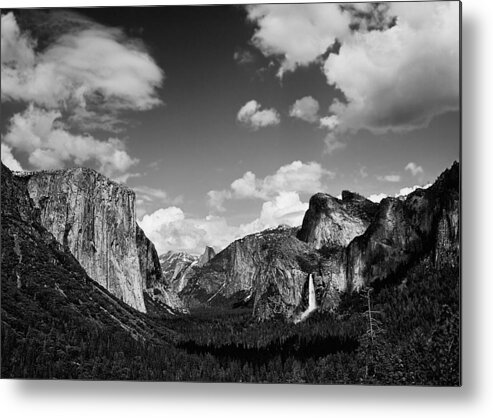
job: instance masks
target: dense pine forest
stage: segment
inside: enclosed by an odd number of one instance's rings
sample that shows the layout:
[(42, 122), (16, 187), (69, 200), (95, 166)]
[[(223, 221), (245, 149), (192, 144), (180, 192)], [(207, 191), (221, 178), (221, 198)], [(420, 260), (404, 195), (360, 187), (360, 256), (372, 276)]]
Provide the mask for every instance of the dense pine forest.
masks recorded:
[[(128, 380), (310, 383), (340, 384), (345, 383), (431, 385), (458, 385), (460, 364), (459, 273), (457, 268), (434, 269), (427, 258), (412, 267), (402, 279), (399, 286), (382, 284), (345, 299), (336, 312), (315, 314), (305, 322), (294, 325), (280, 319), (259, 323), (251, 318), (251, 311), (239, 309), (193, 312), (191, 316), (172, 317), (156, 310), (147, 316), (140, 314), (144, 328), (160, 338), (145, 339), (129, 333), (112, 324), (93, 326), (81, 322), (74, 312), (65, 309), (60, 292), (39, 282), (30, 295), (9, 287), (15, 284), (2, 279), (2, 377)], [(17, 309), (20, 321), (5, 322), (7, 311), (11, 314)], [(37, 308), (29, 311), (29, 298), (37, 298)], [(87, 311), (97, 307), (87, 304)]]

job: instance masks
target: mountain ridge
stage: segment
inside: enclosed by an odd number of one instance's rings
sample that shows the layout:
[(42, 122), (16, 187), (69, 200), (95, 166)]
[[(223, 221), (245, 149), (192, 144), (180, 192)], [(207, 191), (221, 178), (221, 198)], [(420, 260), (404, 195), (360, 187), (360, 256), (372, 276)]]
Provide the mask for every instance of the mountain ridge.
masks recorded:
[(313, 272), (319, 310), (332, 310), (336, 308), (343, 293), (356, 291), (378, 280), (385, 280), (416, 259), (432, 252), (435, 260), (456, 264), (459, 250), (459, 163), (455, 162), (451, 167), (443, 172), (432, 186), (427, 189), (417, 189), (404, 198), (387, 198), (376, 204), (356, 193), (344, 191), (341, 199), (320, 192), (311, 197), (301, 228), (276, 228), (249, 235), (235, 241), (219, 253), (204, 267), (195, 266), (187, 284), (180, 294), (187, 305), (194, 306), (211, 306), (215, 305), (236, 306), (250, 304), (254, 317), (264, 320), (280, 316), (292, 321), (307, 305), (307, 286), (309, 274)]

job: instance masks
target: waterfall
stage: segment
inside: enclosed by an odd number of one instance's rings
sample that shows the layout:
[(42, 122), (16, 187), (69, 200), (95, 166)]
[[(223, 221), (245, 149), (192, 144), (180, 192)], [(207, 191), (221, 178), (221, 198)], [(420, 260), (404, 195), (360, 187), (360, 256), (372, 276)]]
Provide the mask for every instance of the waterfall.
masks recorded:
[(315, 291), (313, 280), (313, 276), (311, 273), (309, 276), (309, 300), (308, 311), (311, 312), (317, 308), (316, 296)]
[(313, 281), (313, 276), (311, 273), (308, 278), (308, 290), (309, 294), (308, 297), (308, 305), (307, 309), (303, 312), (299, 318), (295, 319), (294, 323), (298, 323), (306, 319), (311, 313), (317, 309), (317, 306), (315, 289)]

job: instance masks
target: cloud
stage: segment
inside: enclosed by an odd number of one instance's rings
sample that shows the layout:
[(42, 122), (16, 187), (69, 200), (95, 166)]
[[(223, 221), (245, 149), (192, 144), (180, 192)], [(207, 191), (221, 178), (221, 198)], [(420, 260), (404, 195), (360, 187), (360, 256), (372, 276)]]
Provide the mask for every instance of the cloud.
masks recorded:
[(184, 212), (180, 208), (172, 206), (165, 209), (161, 208), (157, 210), (151, 215), (145, 215), (140, 222), (140, 226), (145, 230), (158, 229), (164, 225), (167, 225), (174, 222), (183, 220), (185, 217)]
[(401, 181), (401, 176), (396, 174), (388, 174), (390, 175), (381, 176), (377, 176), (377, 178), (379, 181), (392, 182), (397, 182)]
[(356, 131), (366, 128), (377, 135), (391, 131), (399, 133), (426, 127), (435, 116), (451, 110), (457, 110), (459, 105), (459, 8), (458, 3), (433, 2), (416, 4), (408, 3), (392, 3), (388, 12), (397, 16), (396, 25), (384, 30), (358, 31), (343, 40), (338, 54), (330, 54), (324, 65), (324, 70), (328, 83), (334, 85), (344, 93), (346, 102), (334, 101), (329, 110), (340, 120), (339, 131)]
[(354, 30), (363, 31), (380, 30), (384, 30), (388, 29), (396, 24), (396, 17), (389, 13), (390, 7), (391, 7), (390, 3), (371, 3), (357, 3), (340, 5), (341, 7), (351, 13), (351, 22), (350, 27)]
[(231, 192), (227, 190), (223, 190), (219, 191), (215, 190), (212, 190), (207, 193), (208, 201), (208, 206), (213, 210), (219, 212), (223, 212), (226, 210), (224, 206), (224, 202), (231, 197)]
[(130, 178), (134, 178), (141, 177), (142, 175), (142, 173), (133, 173), (127, 172), (119, 175), (113, 176), (112, 175), (112, 180), (116, 182), (122, 183), (126, 183)]
[(211, 246), (219, 250), (223, 249), (235, 240), (250, 234), (283, 224), (291, 226), (300, 226), (309, 202), (302, 202), (297, 192), (282, 192), (270, 200), (263, 203), (259, 216), (252, 221), (238, 226), (229, 225), (225, 217), (209, 215), (204, 218), (187, 217), (181, 208), (174, 207), (162, 208), (149, 215), (144, 215), (138, 223), (149, 238), (154, 243), (159, 254), (170, 250), (177, 251), (184, 251), (194, 254), (201, 254), (206, 246)]
[(232, 182), (231, 187), (233, 193), (230, 195), (240, 199), (253, 197), (260, 198), (264, 197), (264, 191), (262, 190), (262, 186), (261, 181), (257, 181), (255, 174), (249, 171), (245, 173), (242, 177)]
[(346, 143), (341, 141), (337, 135), (333, 132), (329, 132), (326, 136), (324, 140), (325, 147), (324, 152), (327, 154), (331, 154), (335, 151), (339, 149), (343, 149), (346, 147)]
[(4, 164), (10, 169), (13, 171), (23, 171), (23, 169), (21, 165), (13, 155), (12, 152), (12, 148), (9, 146), (3, 143), (1, 143), (1, 159)]
[[(455, 2), (427, 2), (421, 3), (396, 2), (385, 5), (351, 5), (340, 9), (337, 4), (291, 5), (255, 5), (247, 7), (248, 17), (258, 25), (251, 42), (265, 55), (280, 61), (280, 74), (313, 63), (323, 63), (322, 69), (328, 82), (344, 94), (343, 100), (334, 99), (328, 110), (337, 120), (337, 126), (332, 126), (325, 140), (327, 152), (342, 148), (341, 143), (347, 134), (366, 129), (375, 134), (383, 134), (388, 132), (401, 133), (426, 127), (434, 117), (459, 108), (459, 4)], [(341, 45), (337, 53), (324, 54), (334, 43), (336, 38)]]
[(378, 203), (385, 198), (389, 196), (388, 195), (384, 193), (380, 193), (378, 194), (373, 194), (369, 196), (368, 195), (368, 199), (376, 203)]
[[(424, 185), (415, 185), (410, 187), (406, 187), (399, 190), (399, 191), (393, 196), (397, 198), (401, 197), (404, 197), (418, 189), (426, 189), (428, 188), (433, 184), (431, 183)], [(368, 195), (368, 199), (374, 202), (378, 203), (382, 200), (387, 197), (389, 197), (390, 196), (384, 193), (380, 193), (378, 194), (373, 194), (369, 196)]]
[(234, 53), (233, 57), (236, 62), (240, 65), (246, 65), (253, 64), (255, 61), (255, 57), (253, 53), (247, 49), (242, 48), (238, 48)]
[(133, 187), (134, 192), (135, 191), (137, 198), (150, 202), (155, 201), (168, 202), (168, 195), (165, 190), (158, 188), (153, 188), (148, 186), (142, 185), (144, 186), (139, 186)]
[[(300, 161), (293, 161), (292, 163), (282, 166), (272, 174), (259, 179), (252, 171), (246, 172), (243, 176), (233, 181), (228, 189), (222, 190), (212, 190), (207, 193), (209, 207), (216, 212), (225, 212), (224, 205), (227, 200), (256, 199), (263, 200), (260, 212), (252, 221), (236, 226), (228, 225), (224, 218), (215, 216), (210, 216), (204, 220), (195, 219), (187, 224), (188, 231), (193, 223), (196, 228), (203, 229), (207, 226), (209, 235), (201, 235), (200, 245), (211, 245), (222, 248), (237, 238), (283, 224), (291, 226), (300, 226), (309, 204), (301, 199), (300, 194), (308, 196), (325, 189), (325, 183), (334, 177), (334, 173), (321, 167), (321, 165), (315, 162), (304, 163)], [(181, 234), (180, 229), (183, 225), (177, 225), (176, 234)], [(210, 225), (211, 220), (214, 220), (214, 230)]]
[(413, 162), (410, 162), (406, 165), (405, 169), (411, 172), (413, 176), (415, 176), (419, 174), (423, 174), (424, 171), (422, 167)]
[(12, 12), (2, 16), (2, 100), (14, 100), (32, 103), (50, 109), (63, 109), (75, 114), (78, 121), (83, 124), (84, 120), (90, 120), (94, 126), (99, 113), (104, 110), (101, 121), (103, 126), (108, 124), (108, 112), (115, 118), (115, 113), (124, 110), (147, 110), (160, 104), (156, 89), (160, 86), (163, 80), (163, 73), (146, 51), (142, 44), (126, 37), (120, 29), (109, 28), (88, 21), (85, 28), (61, 34), (53, 43), (39, 53), (34, 50), (36, 42), (27, 35), (22, 34)]
[(339, 125), (339, 121), (338, 116), (332, 115), (330, 116), (326, 116), (321, 118), (319, 122), (320, 128), (325, 129), (328, 131), (324, 139), (325, 148), (324, 153), (331, 154), (338, 149), (342, 149), (346, 147), (346, 143), (342, 142), (339, 137), (337, 133), (337, 129)]
[[(138, 217), (140, 218), (159, 207), (166, 204), (176, 206), (183, 203), (183, 195), (179, 195), (173, 198), (169, 196), (169, 195), (164, 189), (151, 187), (144, 185), (138, 185), (132, 187), (136, 195), (136, 209)], [(129, 177), (137, 177), (141, 175), (132, 175)]]
[(282, 224), (290, 226), (297, 226), (301, 225), (305, 213), (308, 208), (309, 204), (300, 200), (300, 195), (296, 192), (285, 192), (283, 191), (271, 200), (263, 203), (260, 215), (258, 218), (251, 222), (240, 226), (241, 235), (245, 235), (261, 231), (267, 228), (276, 227)]
[(367, 168), (368, 167), (364, 166), (360, 168), (359, 172), (362, 178), (364, 178), (368, 177), (368, 173)]
[(51, 169), (64, 167), (69, 162), (79, 165), (95, 162), (99, 171), (106, 175), (111, 177), (119, 173), (124, 173), (138, 161), (128, 155), (125, 149), (125, 144), (117, 138), (110, 138), (106, 141), (101, 141), (89, 135), (75, 135), (68, 132), (60, 121), (61, 112), (52, 110), (48, 111), (37, 108), (31, 105), (25, 112), (16, 114), (11, 118), (4, 138), (4, 142), (18, 151), (27, 154), (29, 163), (37, 169)]
[(420, 189), (425, 189), (429, 188), (432, 184), (433, 183), (429, 183), (425, 185), (417, 185), (400, 189), (398, 193), (395, 194), (395, 197), (401, 197), (406, 196), (416, 190), (422, 188)]
[(317, 122), (319, 119), (318, 113), (319, 109), (319, 102), (309, 95), (298, 100), (291, 106), (289, 114), (291, 116), (305, 121), (311, 123)]
[(161, 208), (149, 215), (144, 215), (142, 219), (138, 222), (150, 240), (154, 243), (159, 254), (165, 253), (170, 250), (179, 251), (186, 251), (195, 254), (199, 254), (203, 252), (206, 245), (221, 249), (225, 247), (236, 238), (239, 232), (239, 228), (229, 226), (224, 218), (220, 217), (210, 216), (203, 218), (187, 218), (183, 210), (177, 207), (169, 207), (167, 208)]
[(239, 111), (237, 115), (237, 119), (238, 121), (254, 130), (258, 130), (259, 128), (278, 125), (280, 122), (280, 115), (274, 108), (261, 110), (261, 105), (255, 100), (251, 100), (244, 105)]
[[(23, 32), (12, 11), (1, 16), (1, 101), (13, 101), (27, 104), (27, 109), (22, 113), (15, 114), (10, 121), (5, 140), (13, 150), (26, 153), (30, 165), (37, 169), (62, 168), (67, 164), (96, 164), (97, 170), (120, 181), (125, 181), (139, 173), (127, 173), (128, 169), (139, 161), (128, 154), (125, 144), (119, 138), (111, 137), (101, 140), (89, 134), (82, 135), (74, 132), (100, 130), (120, 132), (130, 119), (127, 111), (144, 111), (159, 105), (158, 89), (163, 82), (164, 74), (148, 53), (141, 41), (127, 37), (121, 29), (106, 27), (75, 13), (53, 11), (42, 14), (38, 11), (23, 11), (18, 13), (29, 21), (29, 32)], [(125, 111), (125, 122), (121, 115)]]
[(257, 27), (251, 42), (266, 56), (279, 56), (281, 61), (278, 75), (282, 76), (286, 71), (293, 71), (300, 66), (305, 66), (315, 61), (334, 43), (336, 39), (346, 35), (349, 31), (350, 14), (342, 11), (337, 4), (302, 4), (296, 5), (284, 4), (247, 5), (248, 19), (256, 23)]
[[(35, 43), (31, 38), (21, 33), (13, 13), (9, 13), (1, 16), (1, 58), (2, 70), (4, 65), (9, 67), (14, 66), (18, 66), (19, 70), (23, 70), (33, 67), (35, 63), (35, 55), (34, 51)], [(5, 87), (2, 85), (2, 94)]]
[(300, 161), (293, 161), (292, 163), (282, 166), (273, 174), (260, 179), (252, 172), (248, 171), (242, 177), (235, 180), (231, 183), (230, 189), (219, 191), (210, 191), (208, 194), (209, 202), (209, 206), (224, 211), (224, 202), (229, 199), (247, 199), (251, 198), (255, 199), (270, 200), (274, 198), (282, 192), (296, 192), (310, 194), (318, 192), (324, 189), (324, 183), (336, 175), (332, 172), (325, 169), (318, 163), (314, 162), (304, 163)]
[(331, 116), (326, 116), (320, 119), (319, 123), (321, 128), (325, 128), (329, 130), (333, 130), (339, 125), (339, 121), (337, 117), (338, 116), (333, 115)]

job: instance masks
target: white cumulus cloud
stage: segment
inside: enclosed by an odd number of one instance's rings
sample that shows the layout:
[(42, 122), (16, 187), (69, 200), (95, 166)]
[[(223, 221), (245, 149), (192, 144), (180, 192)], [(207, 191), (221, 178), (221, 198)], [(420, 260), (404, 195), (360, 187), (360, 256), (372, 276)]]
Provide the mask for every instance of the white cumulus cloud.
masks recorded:
[(355, 131), (365, 128), (377, 134), (390, 131), (403, 132), (425, 127), (434, 116), (452, 110), (457, 110), (459, 105), (459, 7), (457, 2), (415, 3), (392, 3), (388, 13), (397, 15), (396, 25), (384, 30), (356, 32), (343, 40), (338, 54), (330, 54), (324, 65), (324, 69), (328, 83), (337, 86), (345, 95), (347, 104), (335, 100), (329, 110), (338, 116), (340, 123), (339, 129)]
[(60, 112), (53, 110), (42, 110), (31, 105), (26, 111), (14, 115), (10, 121), (7, 131), (3, 139), (6, 144), (20, 152), (27, 153), (29, 164), (38, 169), (51, 169), (64, 167), (66, 163), (71, 162), (80, 165), (90, 162), (95, 162), (99, 171), (110, 177), (128, 170), (132, 165), (136, 164), (137, 160), (129, 156), (125, 149), (125, 144), (117, 138), (110, 138), (104, 142), (89, 135), (75, 135), (65, 130), (63, 123), (59, 122)]
[(182, 209), (175, 207), (168, 207), (159, 209), (148, 215), (144, 215), (142, 219), (138, 222), (150, 240), (154, 243), (159, 254), (165, 253), (170, 250), (179, 251), (185, 251), (194, 254), (202, 254), (206, 245), (222, 249), (238, 237), (239, 229), (228, 225), (225, 219), (221, 217), (209, 216), (202, 218), (191, 218), (186, 216)]
[(231, 184), (230, 189), (219, 191), (211, 191), (208, 193), (209, 205), (213, 208), (224, 210), (224, 202), (229, 199), (240, 199), (253, 198), (267, 200), (271, 200), (280, 193), (285, 192), (294, 192), (312, 194), (320, 191), (324, 189), (324, 183), (336, 175), (332, 172), (323, 168), (319, 163), (313, 162), (304, 163), (300, 161), (293, 161), (293, 162), (280, 167), (274, 174), (259, 178), (251, 171), (246, 172), (243, 176), (235, 180)]
[(1, 52), (2, 100), (14, 100), (27, 102), (52, 109), (67, 108), (81, 119), (88, 112), (93, 125), (103, 109), (103, 117), (108, 117), (108, 111), (115, 112), (122, 110), (144, 110), (149, 109), (161, 103), (155, 91), (163, 82), (163, 73), (141, 45), (126, 37), (121, 30), (102, 26), (88, 21), (85, 28), (63, 34), (40, 53), (34, 50), (36, 41), (21, 32), (12, 11), (2, 16), (2, 48)]
[(334, 99), (329, 109), (332, 118), (325, 141), (328, 153), (341, 148), (347, 132), (352, 133), (366, 129), (377, 135), (389, 132), (401, 133), (425, 127), (436, 116), (459, 108), (459, 2), (395, 2), (379, 7), (360, 5), (351, 5), (343, 10), (336, 4), (303, 5), (299, 4), (279, 5), (252, 5), (247, 8), (249, 16), (258, 26), (252, 38), (252, 43), (266, 55), (280, 61), (280, 74), (295, 70), (299, 66), (322, 62), (321, 55), (338, 40), (341, 44), (338, 53), (330, 53), (323, 63), (323, 71), (329, 84), (339, 89), (345, 96), (343, 101)]
[(297, 192), (286, 192), (282, 191), (272, 199), (263, 203), (261, 212), (258, 218), (251, 222), (240, 226), (240, 231), (242, 236), (264, 230), (264, 229), (278, 226), (282, 224), (292, 226), (297, 226), (301, 225), (305, 213), (309, 206), (308, 202), (302, 202)]
[(305, 121), (311, 123), (317, 122), (319, 119), (318, 113), (319, 111), (319, 102), (309, 95), (298, 100), (291, 106), (289, 114), (291, 116)]
[(273, 108), (269, 109), (261, 109), (261, 105), (255, 100), (251, 100), (244, 105), (239, 111), (237, 115), (237, 120), (246, 126), (247, 126), (254, 130), (265, 127), (278, 125), (280, 122), (280, 116), (278, 112)]
[(282, 56), (281, 63), (278, 74), (280, 77), (287, 71), (292, 71), (301, 66), (305, 66), (315, 61), (334, 43), (336, 39), (345, 36), (349, 31), (350, 15), (342, 11), (337, 4), (262, 4), (247, 7), (249, 19), (257, 24), (257, 28), (252, 39), (253, 44), (266, 56)]
[(13, 155), (12, 152), (12, 148), (9, 146), (3, 143), (1, 143), (1, 161), (10, 169), (14, 171), (23, 171), (23, 169), (21, 165)]
[(308, 208), (308, 202), (302, 202), (298, 193), (294, 192), (280, 192), (269, 200), (264, 202), (259, 215), (250, 222), (236, 226), (230, 225), (224, 217), (220, 216), (209, 215), (203, 218), (187, 217), (181, 208), (175, 207), (162, 208), (148, 215), (144, 215), (139, 223), (148, 237), (155, 245), (159, 254), (170, 250), (177, 251), (184, 251), (194, 254), (201, 254), (206, 246), (212, 246), (220, 251), (235, 240), (250, 234), (283, 224), (291, 226), (297, 226), (301, 225), (305, 212)]
[(333, 115), (331, 116), (326, 116), (320, 119), (319, 124), (320, 122), (320, 127), (325, 128), (329, 130), (333, 130), (339, 125), (339, 121), (337, 117), (338, 116)]
[[(157, 92), (164, 79), (164, 74), (149, 54), (141, 41), (127, 37), (121, 29), (106, 27), (75, 13), (53, 11), (42, 16), (48, 20), (43, 25), (51, 25), (49, 35), (42, 33), (41, 25), (34, 25), (29, 32), (21, 30), (13, 11), (1, 16), (1, 102), (14, 101), (28, 106), (23, 112), (15, 114), (9, 122), (4, 140), (14, 152), (26, 153), (31, 167), (37, 169), (62, 168), (68, 164), (95, 164), (96, 169), (122, 182), (139, 174), (126, 172), (138, 161), (130, 156), (123, 141), (112, 136), (104, 139), (98, 139), (91, 135), (77, 133), (95, 130), (120, 131), (130, 118), (127, 112), (123, 120), (122, 112), (146, 110), (162, 104)], [(41, 36), (43, 47), (38, 47), (39, 40), (35, 36)], [(41, 17), (33, 15), (33, 22)]]

